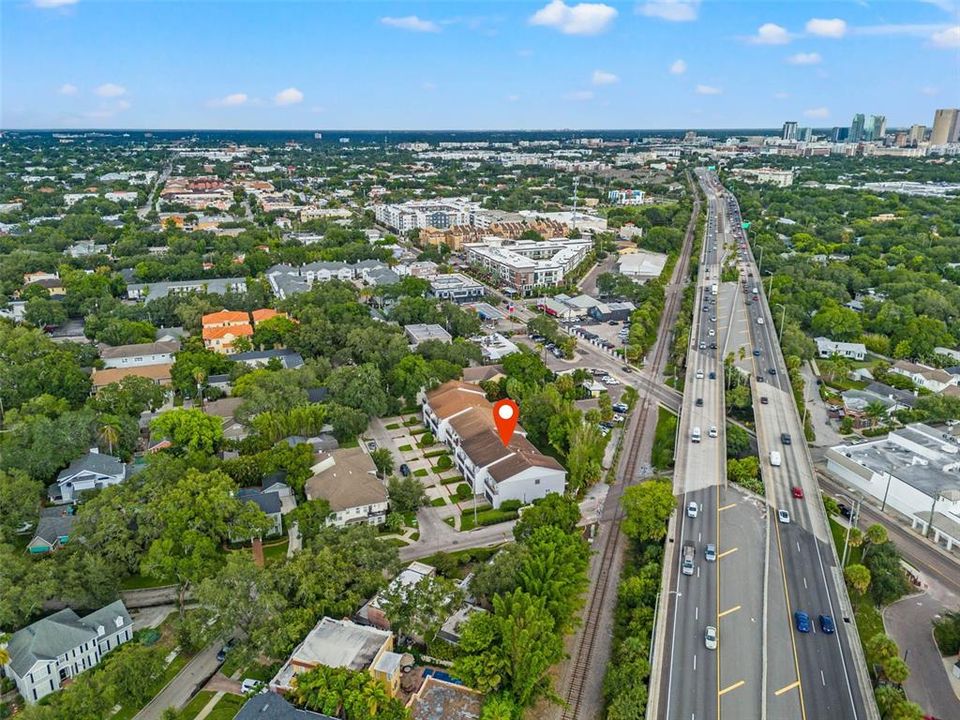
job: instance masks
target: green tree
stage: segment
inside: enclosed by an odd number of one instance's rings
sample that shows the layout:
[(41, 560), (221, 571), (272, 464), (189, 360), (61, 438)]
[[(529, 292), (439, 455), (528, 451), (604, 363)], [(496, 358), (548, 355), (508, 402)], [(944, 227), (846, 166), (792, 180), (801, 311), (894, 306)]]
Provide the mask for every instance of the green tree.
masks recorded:
[(449, 615), (461, 604), (463, 597), (454, 581), (436, 576), (428, 576), (410, 586), (396, 581), (379, 594), (380, 605), (390, 622), (391, 629), (400, 637), (414, 637), (428, 645), (434, 640), (440, 627)]
[(311, 670), (297, 674), (294, 679), (293, 697), (297, 705), (323, 714), (348, 720), (408, 720), (409, 712), (400, 700), (391, 697), (385, 684), (366, 672), (319, 665)]
[(344, 366), (336, 369), (327, 377), (327, 386), (332, 397), (336, 403), (362, 411), (370, 418), (384, 415), (388, 407), (388, 398), (384, 389), (384, 383), (379, 370), (375, 365), (369, 363), (358, 366)]
[(676, 500), (673, 495), (671, 482), (663, 480), (652, 480), (626, 488), (621, 500), (625, 511), (623, 530), (629, 538), (640, 541), (660, 541), (666, 536), (666, 523), (676, 506)]
[(883, 525), (877, 524), (873, 524), (868, 527), (865, 534), (868, 542), (872, 545), (882, 545), (888, 541), (888, 535), (887, 530)]
[(866, 567), (860, 564), (850, 564), (844, 570), (844, 575), (848, 585), (858, 593), (861, 594), (865, 593), (870, 584), (871, 577), (870, 572)]
[(569, 534), (573, 533), (581, 518), (580, 506), (575, 499), (558, 493), (550, 493), (524, 510), (514, 527), (513, 533), (517, 541), (522, 542), (526, 540), (540, 527), (557, 527)]
[(124, 703), (137, 707), (142, 705), (153, 696), (155, 683), (166, 667), (165, 650), (159, 647), (149, 647), (134, 643), (128, 643), (118, 648), (106, 657), (105, 670), (109, 678), (109, 682), (119, 698), (123, 699)]
[(298, 529), (304, 541), (308, 541), (318, 536), (323, 529), (327, 526), (326, 522), (330, 515), (330, 507), (328, 501), (321, 499), (317, 499), (300, 503), (288, 516), (290, 521), (297, 523)]
[(867, 649), (869, 654), (881, 662), (889, 658), (898, 656), (899, 650), (895, 641), (884, 633), (880, 632), (871, 637), (867, 643)]
[(411, 475), (403, 478), (391, 477), (388, 483), (388, 492), (391, 508), (394, 512), (405, 513), (415, 512), (427, 503), (428, 499), (425, 489), (419, 479)]
[(902, 685), (910, 675), (910, 670), (906, 663), (899, 656), (887, 657), (883, 662), (883, 673), (890, 681), (898, 685)]
[(152, 420), (150, 425), (151, 431), (159, 436), (168, 438), (177, 447), (192, 451), (207, 453), (213, 453), (223, 439), (223, 428), (221, 419), (215, 416), (211, 416), (198, 409), (193, 408), (189, 409), (177, 408), (164, 413)]
[(392, 473), (394, 469), (394, 459), (392, 454), (388, 448), (378, 448), (370, 453), (370, 457), (377, 469), (377, 473), (379, 477), (384, 478)]
[(16, 530), (24, 523), (35, 523), (37, 519), (44, 486), (40, 481), (31, 478), (26, 474), (17, 470), (12, 470), (8, 473), (0, 471), (0, 542), (13, 542)]

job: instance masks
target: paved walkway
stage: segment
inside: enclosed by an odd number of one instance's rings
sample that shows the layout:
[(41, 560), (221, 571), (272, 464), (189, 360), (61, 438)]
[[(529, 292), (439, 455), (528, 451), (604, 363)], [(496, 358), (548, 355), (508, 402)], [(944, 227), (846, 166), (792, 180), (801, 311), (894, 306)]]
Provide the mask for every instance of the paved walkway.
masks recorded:
[(884, 609), (883, 614), (885, 629), (897, 643), (901, 652), (905, 654), (911, 673), (904, 686), (908, 698), (921, 706), (925, 713), (938, 718), (960, 718), (960, 704), (932, 634), (932, 620), (940, 615), (945, 609), (941, 604), (926, 594), (919, 594), (902, 599)]
[(136, 715), (134, 720), (160, 720), (164, 710), (171, 707), (177, 709), (182, 708), (205, 681), (214, 674), (219, 664), (216, 658), (221, 643), (217, 642), (212, 644), (200, 652), (190, 660), (180, 673), (172, 679), (151, 702)]
[(831, 447), (845, 442), (845, 438), (838, 432), (828, 414), (827, 408), (819, 393), (815, 375), (809, 362), (804, 362), (801, 366), (801, 375), (805, 383), (804, 394), (807, 408), (810, 415), (815, 434), (814, 447)]

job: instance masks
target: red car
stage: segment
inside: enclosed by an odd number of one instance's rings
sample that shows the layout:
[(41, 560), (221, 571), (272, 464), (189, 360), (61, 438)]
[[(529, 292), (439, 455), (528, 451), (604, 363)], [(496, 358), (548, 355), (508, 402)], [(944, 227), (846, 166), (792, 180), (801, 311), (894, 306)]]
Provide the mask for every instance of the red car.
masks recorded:
[(791, 490), (793, 497), (799, 499), (804, 499), (804, 494), (802, 488), (797, 486), (793, 486)]

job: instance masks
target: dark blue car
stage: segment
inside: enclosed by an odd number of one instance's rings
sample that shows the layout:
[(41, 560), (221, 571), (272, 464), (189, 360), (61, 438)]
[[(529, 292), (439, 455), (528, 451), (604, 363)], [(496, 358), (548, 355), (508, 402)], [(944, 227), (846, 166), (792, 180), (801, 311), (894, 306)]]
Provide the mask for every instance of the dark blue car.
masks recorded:
[(797, 632), (808, 633), (810, 632), (810, 623), (809, 616), (805, 613), (801, 611), (795, 611), (794, 616)]
[(829, 615), (820, 614), (819, 617), (819, 623), (822, 632), (826, 634), (833, 634), (835, 631), (835, 626), (833, 618)]

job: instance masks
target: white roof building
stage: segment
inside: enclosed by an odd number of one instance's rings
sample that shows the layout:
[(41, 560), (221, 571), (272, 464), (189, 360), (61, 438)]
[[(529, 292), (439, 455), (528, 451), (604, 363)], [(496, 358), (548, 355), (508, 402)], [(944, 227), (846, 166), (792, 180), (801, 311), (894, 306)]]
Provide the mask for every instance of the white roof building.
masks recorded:
[(829, 358), (836, 355), (855, 360), (864, 360), (866, 355), (866, 349), (864, 343), (852, 343), (836, 341), (822, 336), (815, 338), (818, 350), (818, 354), (820, 358)]
[(669, 257), (665, 254), (641, 250), (627, 252), (620, 255), (617, 265), (618, 272), (638, 282), (643, 282), (660, 277)]

